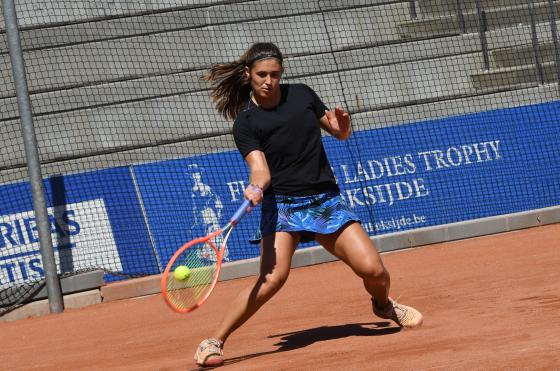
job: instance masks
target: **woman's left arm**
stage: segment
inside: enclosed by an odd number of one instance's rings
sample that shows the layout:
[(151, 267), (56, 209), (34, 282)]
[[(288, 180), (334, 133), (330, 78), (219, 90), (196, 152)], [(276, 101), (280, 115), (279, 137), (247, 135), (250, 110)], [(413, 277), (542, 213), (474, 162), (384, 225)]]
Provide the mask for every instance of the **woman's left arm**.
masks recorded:
[(325, 115), (320, 118), (320, 123), (321, 127), (333, 136), (340, 140), (344, 140), (348, 139), (351, 133), (350, 116), (344, 109), (340, 107), (336, 107), (334, 111), (330, 111), (326, 110)]

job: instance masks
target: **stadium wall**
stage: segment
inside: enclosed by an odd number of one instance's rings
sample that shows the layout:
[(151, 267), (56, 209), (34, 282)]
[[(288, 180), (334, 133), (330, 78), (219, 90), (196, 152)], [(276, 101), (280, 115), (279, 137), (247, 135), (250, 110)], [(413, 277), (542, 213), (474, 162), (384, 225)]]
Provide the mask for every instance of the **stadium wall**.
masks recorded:
[[(530, 42), (533, 29), (526, 23), (496, 25), (485, 34), (496, 65), (491, 71), (481, 71), (483, 55), (478, 33), (434, 27), (433, 2), (426, 2), (422, 19), (411, 20), (410, 1), (337, 1), (284, 2), (260, 1), (140, 2), (133, 7), (122, 3), (72, 2), (70, 7), (56, 8), (50, 3), (18, 2), (22, 40), (58, 260), (61, 273), (96, 267), (133, 276), (158, 274), (174, 249), (205, 230), (198, 214), (211, 202), (219, 223), (223, 223), (238, 205), (247, 174), (231, 138), (231, 125), (216, 114), (208, 98), (209, 88), (199, 78), (210, 63), (234, 59), (252, 42), (266, 38), (278, 43), (286, 54), (286, 82), (304, 82), (313, 87), (329, 106), (344, 104), (352, 114), (355, 135), (343, 144), (325, 135), (324, 142), (345, 199), (364, 221), (364, 226), (383, 251), (557, 222), (559, 215), (558, 85), (551, 80), (527, 82), (526, 76), (534, 76), (535, 65), (520, 75), (511, 74), (517, 57), (514, 50), (523, 50)], [(42, 277), (17, 110), (7, 50), (2, 41), (0, 51), (3, 66), (0, 77), (0, 120), (3, 124), (0, 177), (2, 244), (0, 282), (6, 285)], [(253, 215), (242, 224), (230, 245), (229, 264), (257, 257), (258, 250), (245, 242), (257, 228), (258, 216)], [(202, 199), (193, 193), (193, 175), (196, 171), (212, 189), (212, 197)], [(534, 27), (541, 43), (551, 42), (550, 27), (543, 19)], [(411, 22), (424, 30), (421, 37), (410, 36)], [(119, 275), (107, 274), (106, 280), (120, 279)], [(216, 163), (228, 165), (216, 171)], [(496, 4), (498, 15), (504, 4)]]

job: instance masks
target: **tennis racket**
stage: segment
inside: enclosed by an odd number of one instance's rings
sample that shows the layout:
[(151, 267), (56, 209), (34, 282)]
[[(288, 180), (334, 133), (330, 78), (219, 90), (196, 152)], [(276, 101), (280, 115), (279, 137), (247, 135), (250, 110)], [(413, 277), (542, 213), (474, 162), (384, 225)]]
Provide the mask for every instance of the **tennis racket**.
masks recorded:
[(218, 280), (222, 264), (222, 258), (229, 238), (234, 228), (245, 214), (251, 202), (246, 199), (232, 217), (226, 226), (204, 237), (197, 238), (190, 241), (177, 250), (168, 263), (164, 271), (161, 283), (164, 300), (174, 311), (185, 313), (195, 310), (203, 304), (210, 295)]

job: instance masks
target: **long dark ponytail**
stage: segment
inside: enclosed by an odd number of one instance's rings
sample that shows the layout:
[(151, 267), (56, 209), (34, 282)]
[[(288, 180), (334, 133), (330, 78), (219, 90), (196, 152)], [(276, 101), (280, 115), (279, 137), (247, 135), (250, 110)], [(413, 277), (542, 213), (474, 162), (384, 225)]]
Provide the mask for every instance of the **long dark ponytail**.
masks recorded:
[(212, 84), (213, 88), (211, 95), (213, 101), (218, 112), (227, 119), (235, 119), (239, 113), (244, 102), (248, 99), (251, 89), (250, 81), (246, 76), (245, 71), (245, 67), (250, 67), (258, 60), (269, 58), (277, 58), (282, 65), (283, 58), (282, 54), (277, 46), (272, 43), (255, 43), (237, 60), (229, 63), (217, 64), (211, 67), (209, 71), (203, 76), (204, 80), (208, 81)]

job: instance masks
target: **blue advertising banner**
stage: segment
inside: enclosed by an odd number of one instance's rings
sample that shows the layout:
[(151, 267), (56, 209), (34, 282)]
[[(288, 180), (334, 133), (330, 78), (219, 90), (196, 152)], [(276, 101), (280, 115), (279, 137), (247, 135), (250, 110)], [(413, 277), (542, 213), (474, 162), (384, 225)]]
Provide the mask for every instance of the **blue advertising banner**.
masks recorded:
[(325, 143), (337, 180), (348, 203), (363, 219), (368, 232), (376, 234), (455, 222), (546, 207), (560, 204), (560, 126), (558, 122), (560, 115), (560, 101), (544, 104), (498, 110), (355, 133), (354, 138), (345, 145), (329, 137)]
[[(370, 235), (389, 233), (553, 206), (560, 204), (560, 104), (556, 102), (498, 110), (357, 132), (347, 141), (338, 141), (331, 137), (324, 137), (325, 147), (344, 200), (361, 217), (364, 227)], [(248, 178), (246, 165), (236, 150), (139, 165), (53, 177), (45, 180), (53, 238), (60, 272), (67, 272), (96, 267), (128, 274), (153, 274), (161, 272), (159, 264), (165, 265), (175, 250), (193, 238), (203, 236), (226, 224), (241, 203)], [(0, 289), (15, 282), (33, 280), (43, 275), (29, 183), (0, 185)], [(258, 257), (260, 246), (248, 243), (260, 223), (260, 206), (243, 219), (232, 236), (225, 257), (229, 261)]]
[[(177, 249), (193, 238), (204, 236), (224, 226), (243, 201), (243, 192), (247, 184), (248, 172), (242, 159), (237, 150), (212, 154), (134, 166), (134, 170), (156, 248), (162, 262), (166, 263)], [(243, 259), (258, 256), (260, 252), (259, 245), (250, 245), (247, 241), (255, 230), (259, 221), (260, 207), (257, 207), (243, 219), (230, 238), (224, 257), (226, 261)]]
[[(153, 274), (159, 271), (139, 204), (130, 172), (127, 167), (104, 170), (49, 178), (44, 181), (55, 256), (60, 273), (78, 271), (82, 269), (99, 268), (115, 272), (125, 272), (129, 274)], [(44, 276), (40, 254), (36, 221), (34, 215), (30, 187), (29, 183), (17, 183), (0, 186), (0, 195), (2, 201), (0, 205), (0, 288), (21, 282), (37, 280)], [(115, 278), (107, 276), (108, 281)]]
[[(560, 150), (559, 146), (560, 130), (555, 118), (560, 117), (560, 102), (498, 110), (354, 133), (349, 141), (343, 142), (327, 136), (323, 141), (345, 201), (362, 218), (364, 227), (371, 235), (394, 232), (546, 207), (560, 204)], [(248, 177), (246, 166), (237, 150), (136, 166), (134, 168), (157, 250), (163, 262), (168, 261), (173, 251), (192, 238), (204, 235), (227, 222), (240, 203)], [(256, 210), (241, 223), (229, 244), (228, 260), (236, 260), (258, 256), (260, 250), (247, 242), (258, 226), (260, 210)]]

